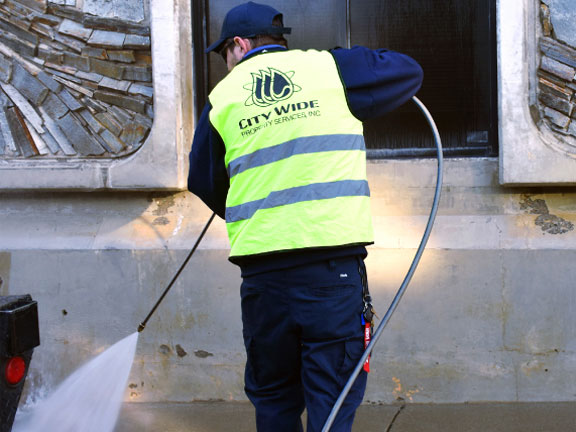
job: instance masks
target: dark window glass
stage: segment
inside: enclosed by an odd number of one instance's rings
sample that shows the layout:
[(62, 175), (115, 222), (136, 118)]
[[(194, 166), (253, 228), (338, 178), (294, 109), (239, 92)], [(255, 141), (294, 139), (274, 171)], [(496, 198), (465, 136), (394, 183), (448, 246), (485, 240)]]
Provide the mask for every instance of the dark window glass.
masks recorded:
[[(284, 12), (284, 24), (293, 28), (293, 33), (287, 37), (291, 48), (306, 48), (326, 49), (338, 46), (363, 45), (373, 48), (386, 48), (408, 54), (422, 65), (425, 75), (423, 87), (417, 96), (430, 110), (438, 126), (447, 155), (493, 156), (497, 154), (497, 121), (495, 63), (495, 0), (465, 0), (451, 1), (419, 0), (325, 0), (305, 1), (271, 0), (264, 2)], [(365, 123), (365, 134), (369, 157), (409, 157), (435, 155), (435, 147), (428, 125), (414, 104), (410, 102), (382, 118)], [(220, 57), (215, 55), (205, 56), (202, 48), (219, 37), (221, 23), (227, 11), (240, 2), (232, 0), (192, 1), (194, 12), (197, 104), (203, 105), (207, 94), (226, 73), (226, 68)]]

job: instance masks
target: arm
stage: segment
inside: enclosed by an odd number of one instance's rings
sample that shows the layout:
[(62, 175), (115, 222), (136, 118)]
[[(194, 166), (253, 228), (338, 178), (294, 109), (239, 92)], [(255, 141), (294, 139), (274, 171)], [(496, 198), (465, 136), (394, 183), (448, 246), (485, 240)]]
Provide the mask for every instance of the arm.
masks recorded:
[(422, 82), (423, 74), (421, 67), (415, 60), (403, 54), (382, 49), (374, 50), (358, 46), (348, 49), (337, 48), (331, 51), (336, 61), (346, 88), (349, 105), (352, 112), (359, 120), (363, 121), (381, 116), (407, 102), (420, 88)]
[(225, 206), (229, 185), (229, 179), (224, 160), (225, 154), (225, 147), (219, 135), (215, 132), (210, 123), (209, 116), (211, 107), (208, 103), (203, 111), (196, 127), (191, 151), (189, 156), (190, 164), (188, 180), (188, 189), (200, 198), (213, 211), (221, 218), (225, 218)]

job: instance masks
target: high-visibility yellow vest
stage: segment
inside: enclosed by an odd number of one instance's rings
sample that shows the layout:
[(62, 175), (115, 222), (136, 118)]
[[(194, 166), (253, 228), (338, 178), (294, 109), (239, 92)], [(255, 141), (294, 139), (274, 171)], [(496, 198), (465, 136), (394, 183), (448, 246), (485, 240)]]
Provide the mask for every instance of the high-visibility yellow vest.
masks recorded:
[(370, 244), (373, 240), (362, 123), (350, 113), (343, 84), (333, 57), (329, 52), (291, 50), (259, 54), (237, 65), (212, 91), (209, 98), (211, 104), (210, 121), (223, 139), (226, 150), (225, 162), (230, 178), (230, 186), (226, 203), (226, 223), (231, 246), (230, 258), (292, 250)]

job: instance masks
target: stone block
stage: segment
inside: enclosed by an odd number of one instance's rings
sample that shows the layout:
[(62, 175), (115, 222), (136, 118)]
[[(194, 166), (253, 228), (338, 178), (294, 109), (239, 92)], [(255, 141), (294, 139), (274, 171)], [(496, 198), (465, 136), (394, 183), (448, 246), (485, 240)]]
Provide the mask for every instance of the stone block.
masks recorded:
[(4, 140), (6, 153), (14, 153), (17, 151), (16, 144), (14, 141), (10, 128), (6, 114), (8, 108), (4, 107), (0, 107), (0, 132)]
[(83, 109), (79, 111), (78, 112), (78, 113), (85, 121), (90, 128), (94, 133), (99, 134), (103, 130), (105, 129), (103, 125), (92, 115), (88, 109)]
[(64, 19), (60, 25), (58, 31), (63, 34), (68, 36), (72, 36), (76, 38), (80, 39), (84, 41), (88, 41), (93, 31), (92, 29), (84, 27), (81, 23), (76, 22), (69, 19)]
[(568, 100), (562, 98), (556, 97), (547, 93), (539, 93), (539, 99), (541, 103), (562, 113), (568, 116), (571, 114), (573, 106)]
[(122, 141), (126, 144), (130, 146), (134, 146), (138, 144), (143, 141), (148, 134), (150, 129), (147, 125), (134, 122), (125, 125), (120, 137)]
[(62, 149), (63, 153), (69, 156), (76, 155), (76, 150), (72, 146), (54, 119), (41, 107), (40, 110), (45, 126), (48, 131), (56, 141), (61, 149)]
[(33, 12), (28, 14), (28, 19), (35, 23), (39, 23), (47, 25), (53, 27), (59, 25), (62, 19), (49, 14)]
[(99, 74), (89, 72), (79, 71), (74, 75), (78, 78), (83, 80), (84, 81), (90, 81), (96, 83), (100, 82), (102, 80), (103, 76)]
[(107, 129), (103, 129), (105, 130), (100, 134), (101, 138), (103, 138), (106, 143), (108, 148), (109, 148), (111, 153), (117, 153), (121, 152), (124, 148), (124, 146), (122, 142), (113, 134)]
[(20, 4), (21, 4), (31, 9), (32, 9), (41, 13), (45, 13), (47, 10), (46, 0), (18, 0)]
[(135, 62), (135, 58), (134, 51), (130, 50), (108, 50), (107, 53), (108, 57), (110, 60), (124, 63), (133, 63)]
[(549, 119), (554, 125), (560, 128), (566, 128), (570, 122), (570, 118), (567, 116), (549, 107), (544, 107), (544, 113), (545, 117)]
[(65, 89), (63, 89), (58, 95), (61, 100), (67, 105), (70, 110), (75, 111), (83, 108), (83, 106)]
[(30, 27), (30, 29), (42, 36), (47, 37), (45, 38), (53, 39), (55, 34), (55, 30), (51, 27), (47, 25), (35, 22), (33, 22)]
[(576, 21), (576, 9), (573, 0), (556, 0), (549, 2), (550, 16), (555, 35), (559, 40), (571, 46), (576, 46), (576, 35), (574, 31), (574, 24)]
[(41, 106), (48, 115), (54, 119), (61, 118), (69, 112), (67, 105), (63, 103), (60, 99), (55, 93), (49, 92), (49, 93), (43, 102)]
[(99, 88), (110, 90), (114, 90), (126, 93), (132, 82), (126, 81), (116, 80), (108, 77), (104, 77), (98, 84)]
[(543, 37), (540, 41), (540, 49), (545, 55), (569, 66), (576, 67), (576, 49), (567, 46), (559, 43), (555, 39)]
[(6, 83), (10, 82), (12, 74), (12, 62), (7, 58), (1, 55), (0, 56), (0, 80)]
[(0, 30), (13, 35), (19, 39), (26, 41), (35, 46), (38, 44), (38, 36), (35, 34), (15, 25), (6, 18), (0, 15)]
[(35, 57), (37, 49), (35, 44), (29, 42), (25, 40), (19, 38), (15, 36), (10, 33), (0, 30), (0, 39), (2, 43), (15, 51), (21, 55), (27, 57)]
[(74, 20), (72, 21), (82, 22), (84, 16), (83, 11), (73, 7), (66, 6), (66, 0), (60, 2), (60, 4), (55, 4), (55, 2), (51, 2), (48, 8), (48, 12), (53, 15)]
[(53, 155), (57, 154), (60, 150), (60, 147), (54, 137), (47, 131), (47, 132), (41, 135), (41, 138), (44, 142), (50, 151)]
[(28, 101), (16, 88), (9, 84), (0, 84), (4, 91), (13, 102), (14, 104), (24, 116), (34, 127), (38, 133), (43, 133), (44, 131), (42, 127), (42, 120), (35, 109)]
[(116, 79), (123, 79), (124, 75), (124, 70), (125, 66), (118, 65), (112, 62), (94, 59), (95, 58), (90, 58), (91, 71), (96, 73)]
[(568, 133), (573, 136), (576, 137), (576, 121), (572, 120), (568, 128)]
[(90, 63), (89, 58), (82, 56), (70, 53), (64, 53), (63, 64), (69, 66), (81, 71), (88, 72), (90, 71)]
[(575, 68), (564, 64), (547, 56), (543, 56), (541, 60), (541, 68), (545, 71), (550, 73), (567, 81), (572, 81), (574, 78), (576, 72)]
[(81, 155), (85, 156), (96, 155), (101, 155), (105, 151), (96, 140), (94, 140), (80, 122), (72, 113), (69, 113), (57, 122), (60, 128), (66, 136), (74, 149)]
[(16, 89), (34, 105), (40, 105), (48, 93), (48, 88), (44, 85), (21, 66), (19, 63), (15, 62), (13, 66), (13, 71), (11, 83)]
[(115, 105), (136, 112), (141, 113), (145, 113), (146, 105), (143, 101), (133, 97), (120, 95), (113, 93), (102, 91), (96, 91), (93, 96), (98, 100), (106, 102), (110, 104)]
[(10, 106), (12, 106), (11, 100), (8, 97), (1, 89), (0, 92), (0, 108)]
[(153, 97), (153, 87), (135, 83), (133, 84), (132, 84), (128, 90), (128, 93), (134, 95), (139, 96), (143, 96), (147, 101), (151, 101)]
[(131, 81), (152, 82), (152, 71), (151, 67), (147, 66), (126, 66), (124, 70), (123, 79)]
[[(64, 75), (63, 77), (67, 78), (70, 77), (71, 81), (75, 79), (74, 75), (77, 73), (77, 69), (66, 65), (58, 64), (46, 61), (44, 66), (48, 69), (52, 70), (48, 71), (54, 75), (62, 76), (63, 73)], [(78, 80), (79, 83), (82, 80)]]
[(125, 33), (103, 30), (94, 30), (88, 42), (89, 45), (93, 46), (109, 48), (122, 48), (123, 46), (126, 35)]
[(54, 79), (59, 82), (66, 86), (68, 90), (76, 92), (77, 94), (81, 94), (89, 97), (93, 97), (93, 91), (89, 89), (77, 84), (60, 77), (55, 77)]
[(63, 53), (56, 51), (51, 47), (45, 44), (40, 44), (38, 47), (38, 57), (50, 63), (55, 64), (61, 64), (63, 60)]
[(77, 53), (81, 53), (86, 46), (83, 42), (72, 37), (67, 36), (59, 33), (55, 33), (54, 40), (71, 49), (77, 52)]
[(102, 60), (107, 60), (108, 58), (106, 49), (102, 48), (92, 47), (85, 47), (82, 51), (82, 55), (85, 56), (91, 57)]
[(86, 14), (84, 17), (83, 22), (85, 26), (95, 29), (110, 30), (129, 34), (144, 35), (150, 36), (150, 26), (146, 23), (136, 23), (131, 20), (120, 19), (103, 17), (103, 7), (101, 0), (98, 0), (99, 6), (99, 13), (92, 15)]
[(38, 80), (40, 80), (50, 91), (58, 93), (61, 89), (62, 88), (61, 84), (54, 80), (50, 75), (43, 71), (40, 71), (37, 76)]
[(103, 106), (97, 101), (92, 98), (83, 98), (83, 100), (82, 100), (86, 107), (90, 109), (92, 113), (98, 113), (105, 112), (106, 108)]
[(124, 125), (132, 121), (133, 117), (131, 112), (114, 105), (109, 105), (108, 108), (108, 112), (115, 117), (119, 124)]
[(542, 77), (539, 77), (539, 90), (542, 92), (547, 93), (556, 97), (559, 97), (563, 99), (570, 100), (573, 94), (573, 90), (569, 88), (562, 87)]
[(122, 125), (118, 123), (116, 119), (110, 114), (105, 112), (95, 114), (95, 116), (98, 120), (100, 122), (109, 130), (115, 135), (118, 136), (122, 133)]
[(149, 36), (138, 35), (132, 34), (127, 34), (124, 43), (124, 48), (133, 49), (149, 49), (151, 45), (151, 41)]
[(16, 145), (17, 153), (22, 156), (27, 157), (35, 156), (38, 153), (34, 151), (35, 147), (32, 143), (32, 139), (28, 130), (27, 129), (22, 117), (18, 112), (16, 107), (5, 109), (5, 112), (9, 127), (14, 141)]
[(6, 144), (2, 133), (1, 132), (1, 127), (0, 129), (0, 156), (2, 156), (6, 154)]

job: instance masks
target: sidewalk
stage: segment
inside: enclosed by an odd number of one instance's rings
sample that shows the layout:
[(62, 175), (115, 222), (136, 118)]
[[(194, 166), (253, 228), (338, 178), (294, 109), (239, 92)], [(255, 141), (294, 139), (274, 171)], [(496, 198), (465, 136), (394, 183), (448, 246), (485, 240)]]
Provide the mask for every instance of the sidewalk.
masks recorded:
[[(359, 408), (353, 431), (358, 432), (576, 432), (576, 403), (485, 403), (483, 404), (458, 404), (424, 405), (415, 404), (374, 406), (365, 404)], [(199, 402), (188, 404), (146, 404), (128, 403), (124, 405), (115, 432), (255, 432), (255, 424), (252, 406), (247, 403)]]

